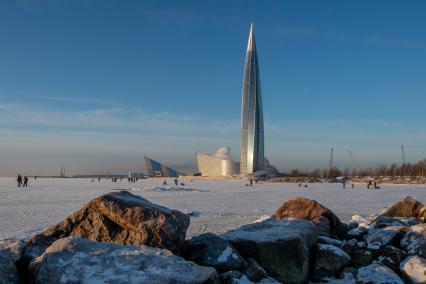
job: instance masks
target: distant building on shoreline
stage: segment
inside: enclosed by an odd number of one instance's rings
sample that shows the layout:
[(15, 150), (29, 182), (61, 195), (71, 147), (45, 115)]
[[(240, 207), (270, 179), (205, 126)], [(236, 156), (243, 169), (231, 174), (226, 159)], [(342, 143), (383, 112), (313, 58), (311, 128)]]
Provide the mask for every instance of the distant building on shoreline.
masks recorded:
[(232, 160), (230, 152), (230, 148), (226, 147), (220, 147), (214, 155), (210, 155), (203, 153), (199, 152), (196, 154), (197, 160), (198, 169), (202, 176), (234, 176), (239, 174), (239, 167), (240, 167), (239, 163)]
[(178, 177), (179, 175), (178, 171), (177, 171), (166, 166), (160, 163), (145, 156), (144, 155), (147, 170), (149, 178), (150, 177)]
[(243, 83), (242, 98), (241, 123), (240, 161), (240, 175), (246, 175), (251, 174), (264, 168), (264, 130), (263, 113), (261, 89), (257, 52), (254, 31), (254, 27), (252, 22), (250, 29), (245, 62)]

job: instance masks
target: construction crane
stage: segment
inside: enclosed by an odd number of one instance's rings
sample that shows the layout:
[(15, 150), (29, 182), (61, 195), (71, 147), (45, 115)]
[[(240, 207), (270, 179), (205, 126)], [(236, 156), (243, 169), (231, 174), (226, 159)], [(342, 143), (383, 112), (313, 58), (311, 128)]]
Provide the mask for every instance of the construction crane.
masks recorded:
[(331, 149), (330, 158), (329, 168), (328, 177), (330, 178), (331, 173), (333, 165), (333, 152), (334, 150), (332, 145)]
[(353, 157), (351, 150), (348, 150), (349, 159), (351, 160), (352, 166), (352, 176), (354, 176), (356, 171), (356, 165), (354, 160)]
[(401, 175), (402, 176), (404, 176), (404, 171), (406, 162), (406, 158), (404, 146), (403, 144), (401, 147), (402, 160)]

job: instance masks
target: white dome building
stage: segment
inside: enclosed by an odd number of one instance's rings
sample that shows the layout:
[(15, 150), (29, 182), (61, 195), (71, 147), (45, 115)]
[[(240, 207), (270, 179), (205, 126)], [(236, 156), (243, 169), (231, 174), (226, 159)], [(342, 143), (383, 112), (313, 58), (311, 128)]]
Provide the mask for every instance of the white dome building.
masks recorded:
[(239, 170), (240, 164), (232, 160), (231, 153), (231, 149), (228, 147), (220, 147), (213, 155), (209, 155), (204, 153), (198, 152), (196, 153), (197, 159), (198, 169), (202, 176), (233, 176), (239, 174)]

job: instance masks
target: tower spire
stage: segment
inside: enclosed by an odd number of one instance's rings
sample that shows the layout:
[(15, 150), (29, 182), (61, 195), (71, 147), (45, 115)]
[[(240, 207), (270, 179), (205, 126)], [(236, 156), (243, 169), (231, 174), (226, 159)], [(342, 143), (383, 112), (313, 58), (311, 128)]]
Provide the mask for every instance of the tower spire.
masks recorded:
[(252, 51), (256, 51), (256, 45), (254, 33), (254, 23), (252, 22), (251, 21), (250, 28), (248, 42), (247, 48), (247, 52)]

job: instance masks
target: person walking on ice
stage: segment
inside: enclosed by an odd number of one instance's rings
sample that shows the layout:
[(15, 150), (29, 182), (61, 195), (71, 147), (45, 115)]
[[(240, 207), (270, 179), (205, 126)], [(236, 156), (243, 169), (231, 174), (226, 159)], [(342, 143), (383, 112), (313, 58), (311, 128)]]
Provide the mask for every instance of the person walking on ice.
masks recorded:
[(23, 183), (23, 187), (28, 187), (28, 177), (26, 176), (25, 175)]
[(19, 173), (17, 179), (18, 187), (20, 187), (22, 183), (22, 177)]

